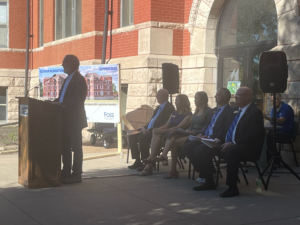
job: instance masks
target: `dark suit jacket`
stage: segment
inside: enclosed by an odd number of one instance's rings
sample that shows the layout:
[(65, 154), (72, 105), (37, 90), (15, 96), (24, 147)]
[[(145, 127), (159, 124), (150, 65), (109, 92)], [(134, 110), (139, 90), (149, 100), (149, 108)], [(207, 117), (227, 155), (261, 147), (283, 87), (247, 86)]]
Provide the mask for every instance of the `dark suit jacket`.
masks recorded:
[[(231, 113), (232, 113), (233, 108), (228, 104), (219, 116), (213, 129), (213, 134), (209, 137), (213, 139), (216, 138), (217, 138), (223, 142), (224, 131), (224, 125), (228, 119), (228, 115)], [(215, 107), (208, 116), (207, 122), (206, 124), (201, 131), (200, 134), (204, 135), (206, 130), (210, 123), (212, 118), (217, 110), (218, 108), (219, 107)]]
[[(176, 111), (175, 110), (174, 106), (169, 102), (167, 102), (164, 108), (154, 123), (153, 128), (158, 128), (162, 126), (167, 123), (172, 112)], [(157, 114), (159, 107), (157, 107), (154, 111), (154, 112), (151, 119)], [(149, 122), (146, 126), (143, 127), (146, 129), (148, 129)], [(150, 131), (152, 130), (151, 128)], [(150, 121), (151, 121), (150, 119), (149, 123)]]
[[(62, 104), (66, 107), (63, 111), (63, 129), (82, 129), (87, 126), (87, 120), (85, 111), (84, 104), (86, 97), (87, 91), (87, 87), (86, 82), (83, 76), (77, 71), (76, 71), (71, 80), (69, 83), (64, 96), (63, 102)], [(66, 81), (66, 78), (59, 93), (59, 98), (54, 100), (55, 101), (59, 101), (60, 96)]]
[[(261, 110), (257, 109), (255, 105), (251, 104), (243, 115), (240, 119), (237, 126), (235, 134), (235, 143), (238, 145), (245, 145), (250, 147), (253, 151), (255, 158), (258, 160), (260, 156), (264, 141), (265, 135), (263, 116)], [(240, 107), (236, 107), (229, 117), (229, 118), (226, 124), (226, 129), (225, 137)]]

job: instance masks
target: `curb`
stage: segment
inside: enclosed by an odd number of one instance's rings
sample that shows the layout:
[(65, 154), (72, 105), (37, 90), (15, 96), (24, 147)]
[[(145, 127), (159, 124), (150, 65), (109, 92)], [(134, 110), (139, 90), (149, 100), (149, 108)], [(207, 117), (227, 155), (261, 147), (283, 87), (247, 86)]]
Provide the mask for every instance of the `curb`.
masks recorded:
[(18, 145), (13, 145), (9, 146), (6, 146), (0, 147), (0, 151), (7, 150), (14, 150), (18, 148)]
[(107, 153), (109, 154), (97, 155), (88, 157), (84, 157), (83, 160), (83, 161), (88, 160), (90, 160), (95, 159), (108, 157), (120, 155), (120, 153)]
[(0, 152), (0, 156), (2, 154), (7, 154), (16, 153), (19, 151), (17, 150), (1, 150)]

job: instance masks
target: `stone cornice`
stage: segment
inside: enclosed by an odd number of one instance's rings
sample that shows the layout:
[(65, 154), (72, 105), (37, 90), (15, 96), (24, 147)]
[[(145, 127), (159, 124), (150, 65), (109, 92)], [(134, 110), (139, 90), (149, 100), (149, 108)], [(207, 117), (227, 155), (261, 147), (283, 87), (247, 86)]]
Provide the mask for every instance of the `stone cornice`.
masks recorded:
[(26, 52), (26, 49), (22, 49), (10, 48), (0, 48), (0, 52), (18, 52), (22, 53)]
[[(130, 32), (142, 29), (151, 27), (156, 28), (172, 29), (181, 30), (188, 29), (189, 24), (180, 23), (158, 22), (153, 21), (149, 21), (149, 22), (142, 23), (126, 27), (115, 29), (113, 29), (112, 34), (114, 35), (127, 32)], [(57, 45), (72, 41), (78, 40), (94, 36), (103, 36), (103, 32), (101, 31), (92, 31), (86, 33), (77, 35), (62, 39), (46, 43), (44, 43), (44, 46), (36, 48), (29, 50), (34, 52), (43, 51), (45, 47), (48, 47)], [(26, 52), (26, 49), (1, 48), (0, 47), (0, 52)], [(108, 32), (108, 35), (110, 35), (110, 32)]]

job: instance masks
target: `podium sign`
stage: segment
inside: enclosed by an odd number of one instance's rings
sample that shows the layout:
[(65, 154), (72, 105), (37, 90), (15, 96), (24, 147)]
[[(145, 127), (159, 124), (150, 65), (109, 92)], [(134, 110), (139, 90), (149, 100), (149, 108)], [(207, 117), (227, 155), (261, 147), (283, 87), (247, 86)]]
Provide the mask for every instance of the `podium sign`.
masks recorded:
[(26, 97), (19, 98), (19, 150), (18, 152), (19, 156), (18, 160), (19, 164), (18, 173), (18, 182), (22, 185), (28, 188), (40, 188), (60, 186), (61, 182), (61, 154), (62, 132), (62, 107), (58, 105), (53, 105), (53, 104)]

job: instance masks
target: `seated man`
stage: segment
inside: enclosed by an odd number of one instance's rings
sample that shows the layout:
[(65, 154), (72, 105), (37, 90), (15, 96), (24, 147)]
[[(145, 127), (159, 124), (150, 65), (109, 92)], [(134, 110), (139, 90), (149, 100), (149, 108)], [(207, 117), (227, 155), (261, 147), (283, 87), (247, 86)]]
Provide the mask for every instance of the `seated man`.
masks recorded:
[[(199, 133), (201, 134), (197, 136), (203, 137), (216, 138), (217, 138), (222, 134), (218, 134), (220, 133), (223, 134), (222, 129), (226, 120), (228, 116), (228, 113), (232, 113), (232, 109), (228, 103), (229, 103), (231, 96), (231, 95), (230, 91), (226, 88), (220, 88), (217, 92), (215, 96), (215, 99), (218, 106), (213, 109), (208, 117), (206, 125), (203, 128)], [(188, 141), (182, 148), (182, 150), (185, 156), (190, 160), (194, 167), (197, 172), (199, 172), (199, 162), (195, 154), (195, 148), (202, 144), (200, 141)]]
[[(149, 157), (149, 144), (152, 138), (152, 130), (159, 127), (163, 126), (168, 120), (172, 112), (176, 111), (175, 110), (174, 106), (168, 101), (169, 93), (166, 89), (162, 89), (157, 92), (156, 97), (157, 101), (160, 105), (155, 109), (152, 117), (150, 121), (146, 126), (142, 127), (142, 133), (134, 135), (129, 135), (129, 142), (131, 149), (132, 159), (135, 159), (134, 165), (128, 166), (129, 169), (134, 169), (141, 168), (138, 170), (142, 171), (144, 168), (140, 158), (145, 159)], [(137, 142), (140, 147), (140, 153), (139, 151)]]
[(257, 161), (260, 157), (261, 151), (263, 146), (265, 130), (264, 129), (263, 116), (261, 111), (252, 104), (252, 92), (250, 88), (246, 87), (242, 87), (238, 89), (235, 98), (235, 102), (238, 107), (232, 112), (227, 121), (225, 126), (226, 134), (224, 131), (223, 140), (225, 139), (225, 143), (223, 144), (221, 149), (215, 148), (210, 148), (203, 144), (197, 147), (195, 151), (199, 163), (198, 167), (200, 170), (200, 176), (207, 180), (201, 185), (193, 188), (194, 191), (214, 190), (217, 189), (213, 180), (212, 159), (215, 156), (219, 156), (227, 161), (227, 176), (226, 183), (229, 187), (227, 190), (220, 194), (220, 197), (233, 197), (239, 195), (239, 191), (237, 187), (237, 182), (239, 167), (241, 161)]
[[(282, 126), (282, 129), (280, 129), (276, 130), (276, 140), (286, 139), (290, 139), (293, 137), (294, 121), (294, 112), (291, 106), (281, 101), (281, 96), (278, 92), (278, 94), (276, 94), (276, 122), (277, 126)], [(268, 161), (271, 157), (270, 152), (272, 152), (273, 148), (273, 131), (270, 131), (267, 136), (267, 147), (269, 151), (268, 150), (267, 155)], [(273, 124), (273, 112), (274, 108), (271, 111), (271, 117), (264, 115), (264, 118), (269, 121)], [(273, 95), (271, 99), (273, 103)]]

